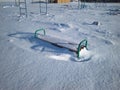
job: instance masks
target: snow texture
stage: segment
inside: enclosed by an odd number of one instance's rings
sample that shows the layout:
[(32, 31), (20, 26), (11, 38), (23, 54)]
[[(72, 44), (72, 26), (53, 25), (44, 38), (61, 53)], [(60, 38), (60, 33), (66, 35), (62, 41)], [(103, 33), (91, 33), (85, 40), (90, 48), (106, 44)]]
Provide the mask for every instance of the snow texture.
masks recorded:
[[(39, 4), (27, 2), (28, 12), (28, 17), (22, 16), (19, 15), (19, 7), (15, 6), (13, 2), (1, 2), (0, 5), (0, 90), (119, 90), (120, 88), (120, 22), (120, 3), (107, 3), (103, 6), (98, 6), (94, 3), (85, 3), (85, 8), (81, 9), (78, 9), (78, 2), (71, 2), (67, 4), (48, 4), (48, 12), (45, 16), (39, 13)], [(88, 51), (81, 52), (81, 54), (87, 56), (92, 55), (91, 59), (79, 61), (75, 61), (77, 55), (75, 53), (63, 48), (57, 47), (49, 43), (40, 40), (34, 37), (34, 31), (41, 28), (43, 28), (46, 30), (46, 34), (72, 42), (77, 42), (78, 44), (81, 40), (86, 39), (88, 40)], [(96, 21), (97, 25), (92, 23)]]

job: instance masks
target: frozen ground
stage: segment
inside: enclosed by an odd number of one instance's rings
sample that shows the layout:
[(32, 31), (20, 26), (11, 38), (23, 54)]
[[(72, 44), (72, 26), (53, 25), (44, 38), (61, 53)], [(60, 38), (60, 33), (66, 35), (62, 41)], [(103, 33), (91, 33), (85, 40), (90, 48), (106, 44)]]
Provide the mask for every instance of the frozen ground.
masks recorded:
[[(28, 19), (23, 16), (19, 17), (19, 8), (13, 5), (14, 3), (7, 2), (5, 3), (0, 3), (0, 63), (0, 90), (119, 90), (120, 88), (120, 23), (119, 25), (120, 19), (120, 4), (112, 3), (104, 5), (102, 4), (96, 5), (92, 3), (87, 3), (85, 8), (78, 10), (77, 6), (77, 2), (66, 4), (48, 4), (48, 15), (39, 15), (39, 7), (37, 3), (32, 4), (28, 3)], [(83, 39), (88, 39), (88, 51), (92, 54), (92, 58), (88, 60), (83, 60), (79, 62), (74, 61), (76, 54), (67, 50), (67, 49), (57, 47), (50, 44), (42, 41), (34, 37), (34, 31), (40, 28), (45, 28), (48, 35), (67, 40), (72, 42), (73, 41), (79, 43)], [(95, 22), (99, 22), (97, 26)]]

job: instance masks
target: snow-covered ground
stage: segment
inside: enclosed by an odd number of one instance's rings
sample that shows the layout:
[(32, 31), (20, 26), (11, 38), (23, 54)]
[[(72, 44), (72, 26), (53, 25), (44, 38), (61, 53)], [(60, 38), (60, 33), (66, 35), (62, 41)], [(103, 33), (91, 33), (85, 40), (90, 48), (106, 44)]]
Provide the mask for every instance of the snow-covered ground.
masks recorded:
[[(39, 5), (36, 3), (32, 4), (28, 2), (28, 19), (23, 16), (19, 17), (19, 8), (13, 5), (15, 4), (8, 2), (4, 3), (2, 2), (0, 5), (0, 90), (119, 90), (120, 88), (120, 3), (112, 3), (104, 5), (102, 4), (86, 3), (85, 9), (77, 9), (77, 2), (73, 2), (66, 4), (48, 4), (48, 15), (39, 15)], [(46, 29), (46, 33), (51, 36), (78, 43), (84, 39), (88, 39), (88, 50), (91, 55), (92, 53), (92, 58), (88, 60), (83, 60), (79, 62), (75, 62), (76, 54), (66, 49), (57, 47), (48, 43), (42, 41), (34, 37), (35, 30), (42, 28)], [(95, 23), (98, 22), (98, 25)]]

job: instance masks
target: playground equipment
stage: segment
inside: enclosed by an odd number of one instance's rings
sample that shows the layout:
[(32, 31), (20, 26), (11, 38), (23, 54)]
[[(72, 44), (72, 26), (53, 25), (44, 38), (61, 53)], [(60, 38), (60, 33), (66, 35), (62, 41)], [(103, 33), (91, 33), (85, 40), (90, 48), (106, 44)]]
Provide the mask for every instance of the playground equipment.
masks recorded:
[[(40, 39), (41, 40), (52, 44), (58, 47), (65, 48), (73, 52), (77, 53), (78, 60), (80, 57), (81, 59), (80, 51), (85, 48), (87, 49), (87, 40), (85, 39), (83, 40), (79, 43), (78, 44), (74, 42), (72, 42), (58, 38), (46, 35), (46, 33), (45, 29), (38, 29), (37, 31), (36, 29), (34, 36), (35, 34), (35, 37)], [(40, 33), (42, 30), (43, 34)]]
[(95, 7), (104, 7), (108, 4), (106, 4), (107, 0), (95, 0)]
[(17, 6), (18, 5), (18, 1), (16, 0), (15, 1), (15, 6)]
[(25, 15), (27, 18), (27, 7), (26, 0), (18, 0), (19, 4), (19, 6), (20, 16), (23, 15)]
[[(25, 0), (18, 0), (19, 9), (20, 13), (20, 16), (25, 15), (27, 17), (28, 16), (27, 13), (27, 1)], [(39, 2), (40, 14), (47, 14), (47, 8), (48, 0), (39, 0), (38, 4)], [(17, 5), (17, 0), (15, 0), (15, 4)], [(32, 4), (34, 1), (32, 0)]]
[(81, 9), (85, 7), (85, 0), (81, 1), (82, 0), (78, 0), (78, 9)]
[(39, 2), (40, 14), (47, 14), (47, 8), (48, 0), (43, 0), (45, 1), (39, 0)]

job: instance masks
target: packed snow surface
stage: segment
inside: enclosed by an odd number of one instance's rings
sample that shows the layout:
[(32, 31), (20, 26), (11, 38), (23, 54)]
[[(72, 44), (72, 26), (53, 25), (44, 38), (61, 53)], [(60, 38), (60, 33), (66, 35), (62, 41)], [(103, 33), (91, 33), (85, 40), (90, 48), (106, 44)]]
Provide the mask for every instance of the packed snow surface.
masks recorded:
[[(78, 2), (73, 2), (65, 4), (48, 4), (48, 10), (47, 14), (42, 13), (41, 15), (39, 12), (39, 3), (33, 3), (27, 2), (28, 15), (27, 19), (24, 15), (20, 16), (19, 12), (19, 8), (11, 2), (1, 2), (0, 5), (0, 90), (119, 90), (120, 88), (120, 3), (101, 4), (103, 3), (85, 3), (85, 8), (78, 9)], [(34, 31), (43, 28), (46, 30), (46, 34), (50, 35), (50, 36), (73, 42), (79, 43), (82, 39), (87, 39), (88, 43), (88, 50), (81, 51), (81, 55), (86, 56), (84, 57), (91, 55), (92, 57), (86, 60), (76, 61), (76, 57), (77, 57), (76, 53), (70, 51), (64, 48), (57, 47), (47, 42), (45, 42), (39, 39), (34, 37)], [(44, 8), (41, 9), (44, 11)]]

